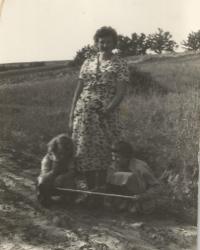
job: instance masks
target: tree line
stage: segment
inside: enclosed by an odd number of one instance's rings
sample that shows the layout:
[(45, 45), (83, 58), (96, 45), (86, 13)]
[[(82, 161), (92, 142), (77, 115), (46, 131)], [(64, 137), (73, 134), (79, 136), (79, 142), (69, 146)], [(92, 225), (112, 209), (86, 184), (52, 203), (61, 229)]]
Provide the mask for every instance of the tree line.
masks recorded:
[[(117, 49), (118, 53), (122, 56), (126, 56), (145, 55), (149, 50), (157, 54), (161, 54), (164, 52), (173, 52), (180, 46), (173, 40), (171, 32), (158, 28), (158, 29), (155, 33), (147, 35), (143, 33), (138, 34), (134, 32), (131, 37), (120, 35), (118, 35), (118, 40)], [(181, 46), (187, 50), (196, 51), (200, 50), (200, 30), (198, 31), (189, 33), (186, 40), (182, 41)], [(88, 45), (77, 51), (74, 59), (72, 63), (74, 65), (81, 65), (85, 59), (93, 55), (97, 52), (95, 46)]]

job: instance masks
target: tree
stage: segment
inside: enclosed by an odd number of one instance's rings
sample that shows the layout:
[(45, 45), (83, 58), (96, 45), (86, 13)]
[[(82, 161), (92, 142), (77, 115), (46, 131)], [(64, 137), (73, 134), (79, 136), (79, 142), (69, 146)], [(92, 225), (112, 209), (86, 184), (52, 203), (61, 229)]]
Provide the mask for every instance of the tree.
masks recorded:
[(138, 55), (142, 54), (146, 54), (146, 50), (148, 49), (147, 38), (145, 34), (143, 33), (139, 34), (135, 33), (133, 33), (130, 38), (127, 36), (118, 35), (118, 48), (120, 52), (123, 56)]
[(82, 65), (82, 64), (84, 61), (86, 59), (97, 53), (97, 50), (95, 46), (92, 46), (88, 45), (86, 46), (85, 46), (80, 50), (77, 52), (76, 51), (76, 55), (73, 61), (73, 65), (78, 66)]
[(164, 31), (160, 28), (158, 28), (158, 30), (156, 33), (152, 34), (149, 35), (147, 39), (148, 39), (148, 46), (150, 49), (158, 54), (160, 54), (164, 51), (166, 51), (173, 52), (175, 48), (179, 47), (178, 46), (177, 43), (173, 40), (172, 39), (172, 35), (167, 30), (166, 32)]
[(147, 38), (145, 34), (143, 33), (139, 34), (135, 33), (133, 33), (131, 37), (131, 48), (130, 48), (132, 56), (133, 55), (137, 55), (146, 54), (146, 51), (148, 48)]
[(122, 54), (120, 55), (126, 56), (130, 55), (131, 40), (128, 36), (118, 35), (118, 41), (117, 48), (118, 48), (120, 53)]
[(196, 31), (198, 32), (192, 32), (189, 34), (188, 35), (187, 40), (182, 42), (182, 44), (187, 50), (191, 50), (196, 51), (200, 50), (200, 30)]

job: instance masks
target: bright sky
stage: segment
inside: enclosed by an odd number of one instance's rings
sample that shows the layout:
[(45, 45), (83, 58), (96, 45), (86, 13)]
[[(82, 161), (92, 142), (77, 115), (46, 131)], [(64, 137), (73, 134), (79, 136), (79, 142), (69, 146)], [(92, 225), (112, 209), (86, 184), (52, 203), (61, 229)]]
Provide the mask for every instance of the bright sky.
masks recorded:
[(0, 19), (0, 63), (29, 61), (58, 60), (64, 60), (71, 59), (75, 56), (76, 52), (84, 46), (93, 42), (93, 35), (98, 28), (104, 25), (111, 26), (116, 29), (119, 34), (130, 36), (133, 32), (149, 34), (155, 32), (158, 27), (171, 32), (174, 38), (178, 43), (185, 39), (190, 31), (196, 31), (200, 29), (200, 17), (199, 13), (200, 5), (200, 0), (4, 0), (4, 3)]

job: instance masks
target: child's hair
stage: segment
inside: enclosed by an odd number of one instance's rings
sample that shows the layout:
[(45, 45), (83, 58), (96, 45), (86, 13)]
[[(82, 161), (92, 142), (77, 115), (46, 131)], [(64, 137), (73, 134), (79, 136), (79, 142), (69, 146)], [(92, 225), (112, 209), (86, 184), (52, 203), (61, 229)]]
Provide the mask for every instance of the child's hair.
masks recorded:
[(48, 153), (53, 154), (56, 156), (58, 156), (60, 153), (64, 154), (61, 156), (65, 157), (70, 158), (73, 156), (74, 152), (74, 147), (72, 139), (66, 134), (60, 134), (52, 139), (47, 145), (47, 149)]
[(119, 154), (124, 157), (129, 158), (129, 159), (132, 158), (133, 154), (133, 150), (131, 144), (127, 142), (123, 141), (117, 141), (119, 142), (115, 142), (112, 146), (112, 152), (115, 152)]

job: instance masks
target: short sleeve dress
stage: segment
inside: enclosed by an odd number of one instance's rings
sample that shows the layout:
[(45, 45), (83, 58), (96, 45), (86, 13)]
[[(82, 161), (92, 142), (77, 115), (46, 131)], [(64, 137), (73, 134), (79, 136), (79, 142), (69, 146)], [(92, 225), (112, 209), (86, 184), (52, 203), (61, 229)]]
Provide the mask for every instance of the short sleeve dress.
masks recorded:
[(106, 170), (110, 164), (111, 158), (110, 145), (121, 137), (121, 129), (119, 117), (119, 107), (118, 107), (106, 117), (101, 114), (102, 110), (110, 103), (115, 95), (117, 83), (119, 81), (126, 85), (129, 80), (129, 75), (128, 66), (125, 60), (114, 54), (111, 59), (99, 63), (99, 54), (86, 59), (81, 68), (79, 77), (83, 82), (83, 89), (74, 109), (73, 122), (73, 129), (72, 136), (75, 145), (76, 161), (78, 170), (83, 172), (87, 171)]

